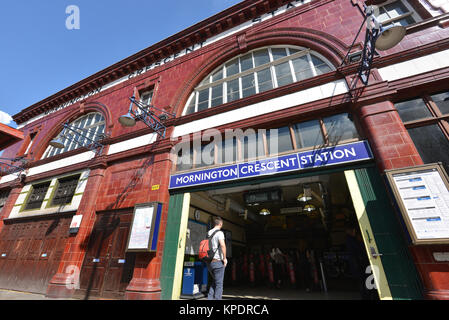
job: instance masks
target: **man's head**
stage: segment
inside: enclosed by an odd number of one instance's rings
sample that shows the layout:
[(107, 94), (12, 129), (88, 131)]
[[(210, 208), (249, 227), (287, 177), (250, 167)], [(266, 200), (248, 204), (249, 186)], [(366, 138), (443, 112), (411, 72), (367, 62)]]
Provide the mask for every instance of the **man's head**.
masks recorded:
[(216, 215), (213, 219), (214, 225), (214, 227), (221, 229), (223, 225), (223, 221), (221, 217), (217, 216)]

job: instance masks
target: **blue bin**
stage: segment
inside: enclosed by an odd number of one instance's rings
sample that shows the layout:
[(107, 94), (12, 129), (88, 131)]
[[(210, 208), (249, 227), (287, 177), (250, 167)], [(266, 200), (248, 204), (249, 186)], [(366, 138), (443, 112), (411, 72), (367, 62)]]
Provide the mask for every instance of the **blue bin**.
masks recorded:
[(193, 295), (195, 280), (195, 268), (192, 266), (185, 266), (183, 270), (182, 295)]

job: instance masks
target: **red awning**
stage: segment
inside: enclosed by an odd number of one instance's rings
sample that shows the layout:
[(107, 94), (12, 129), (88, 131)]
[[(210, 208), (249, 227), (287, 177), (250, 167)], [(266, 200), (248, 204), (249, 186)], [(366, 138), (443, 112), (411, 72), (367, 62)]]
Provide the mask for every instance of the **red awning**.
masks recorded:
[(19, 141), (24, 139), (24, 135), (22, 131), (15, 129), (4, 124), (0, 123), (0, 150), (2, 150), (15, 143)]

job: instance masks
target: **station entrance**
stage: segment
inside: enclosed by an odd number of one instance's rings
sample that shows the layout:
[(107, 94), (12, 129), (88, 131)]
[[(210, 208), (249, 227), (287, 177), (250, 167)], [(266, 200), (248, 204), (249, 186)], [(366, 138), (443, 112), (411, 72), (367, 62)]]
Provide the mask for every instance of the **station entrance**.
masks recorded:
[(225, 270), (223, 299), (379, 299), (374, 277), (360, 225), (361, 222), (356, 213), (345, 173), (342, 171), (334, 173), (294, 179), (276, 181), (194, 192), (190, 194), (189, 214), (186, 233), (186, 242), (184, 260), (184, 273), (191, 274), (196, 271), (196, 284), (192, 277), (193, 287), (187, 283), (189, 277), (184, 275), (181, 296), (185, 298), (193, 297), (200, 298), (207, 295), (206, 279), (211, 277), (198, 261), (198, 244), (213, 226), (211, 221), (213, 216), (221, 216), (224, 222), (223, 229), (226, 240), (228, 264)]

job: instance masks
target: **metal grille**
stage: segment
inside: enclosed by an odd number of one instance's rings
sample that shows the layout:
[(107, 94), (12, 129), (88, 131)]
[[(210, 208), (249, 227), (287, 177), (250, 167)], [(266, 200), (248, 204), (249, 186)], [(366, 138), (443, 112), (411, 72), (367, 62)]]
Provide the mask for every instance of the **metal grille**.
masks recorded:
[(58, 186), (55, 194), (52, 200), (52, 205), (59, 205), (68, 204), (71, 202), (74, 195), (78, 182), (80, 175), (76, 175), (78, 176), (75, 176), (58, 180)]
[(44, 200), (46, 194), (50, 185), (50, 181), (45, 183), (40, 184), (36, 185), (33, 185), (31, 194), (26, 205), (25, 210), (37, 209), (41, 209), (40, 208)]

